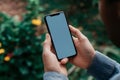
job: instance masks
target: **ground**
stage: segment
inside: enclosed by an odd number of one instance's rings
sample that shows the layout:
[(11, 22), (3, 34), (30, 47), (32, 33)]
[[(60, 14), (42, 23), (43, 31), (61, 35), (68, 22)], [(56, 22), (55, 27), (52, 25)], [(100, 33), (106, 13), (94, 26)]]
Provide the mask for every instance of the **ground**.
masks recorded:
[(22, 0), (0, 0), (0, 12), (4, 12), (12, 16), (16, 15), (21, 16), (22, 13), (25, 13), (25, 9), (26, 3)]

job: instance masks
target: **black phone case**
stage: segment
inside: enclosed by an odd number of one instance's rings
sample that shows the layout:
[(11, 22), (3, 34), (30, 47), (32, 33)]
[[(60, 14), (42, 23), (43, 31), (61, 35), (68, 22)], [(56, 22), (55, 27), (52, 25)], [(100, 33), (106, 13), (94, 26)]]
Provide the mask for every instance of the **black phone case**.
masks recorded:
[[(58, 12), (51, 14), (46, 15), (44, 18), (44, 20), (46, 24), (48, 32), (49, 33), (51, 37), (51, 41), (53, 45), (53, 47), (55, 51), (55, 53), (57, 53), (56, 48), (55, 50), (54, 42), (53, 42), (51, 34), (49, 29), (48, 24), (46, 20), (46, 17), (49, 16), (53, 16), (61, 14), (59, 13), (63, 13), (65, 12), (61, 11), (59, 12)], [(77, 53), (77, 51), (73, 40), (71, 32), (69, 26), (68, 29), (69, 29), (72, 41), (73, 42), (76, 53), (76, 54), (71, 56), (67, 57), (68, 58), (76, 56)], [(56, 54), (57, 58), (59, 61), (63, 59), (64, 58), (60, 59), (59, 58), (57, 55), (58, 54)], [(68, 26), (68, 21), (67, 24)]]

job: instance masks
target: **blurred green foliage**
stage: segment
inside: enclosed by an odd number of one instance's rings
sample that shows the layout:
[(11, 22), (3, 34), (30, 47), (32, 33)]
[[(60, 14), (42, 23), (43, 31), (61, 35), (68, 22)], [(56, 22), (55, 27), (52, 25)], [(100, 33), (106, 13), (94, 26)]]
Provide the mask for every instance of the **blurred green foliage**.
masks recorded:
[[(42, 43), (44, 39), (44, 35), (35, 36), (36, 28), (36, 26), (32, 24), (32, 20), (38, 18), (40, 14), (39, 14), (42, 10), (40, 6), (39, 7), (40, 1), (38, 0), (27, 0), (28, 4), (26, 7), (27, 13), (25, 14), (24, 15), (22, 20), (18, 20), (17, 17), (11, 17), (4, 13), (0, 13), (0, 43), (2, 44), (2, 48), (5, 49), (5, 53), (1, 54), (0, 55), (0, 80), (42, 80), (43, 72), (43, 67), (41, 55), (42, 53), (42, 48), (41, 43)], [(6, 58), (5, 59), (6, 55), (9, 59), (10, 57), (10, 60)]]
[[(44, 40), (44, 34), (42, 35), (35, 35), (36, 31), (36, 25), (33, 25), (32, 22), (33, 19), (42, 18), (43, 20), (43, 16), (46, 14), (52, 13), (57, 11), (61, 11), (61, 10), (65, 12), (67, 17), (68, 23), (73, 25), (80, 30), (86, 35), (96, 49), (103, 51), (104, 52), (110, 57), (118, 61), (120, 60), (119, 51), (119, 49), (114, 46), (110, 41), (107, 36), (104, 26), (100, 19), (100, 17), (98, 13), (98, 0), (49, 0), (26, 0), (27, 2), (26, 8), (27, 12), (23, 15), (22, 20), (18, 20), (17, 17), (11, 17), (4, 13), (0, 13), (0, 43), (2, 43), (2, 46), (0, 46), (0, 49), (4, 49), (6, 53), (0, 54), (0, 80), (42, 80), (43, 75), (43, 71), (42, 54), (42, 48), (41, 44)], [(70, 80), (94, 80), (94, 78), (88, 75), (86, 71), (78, 68), (69, 75)], [(72, 65), (68, 63), (68, 69), (72, 67)], [(4, 57), (8, 56), (10, 59)], [(102, 46), (102, 50), (101, 50), (101, 46)]]

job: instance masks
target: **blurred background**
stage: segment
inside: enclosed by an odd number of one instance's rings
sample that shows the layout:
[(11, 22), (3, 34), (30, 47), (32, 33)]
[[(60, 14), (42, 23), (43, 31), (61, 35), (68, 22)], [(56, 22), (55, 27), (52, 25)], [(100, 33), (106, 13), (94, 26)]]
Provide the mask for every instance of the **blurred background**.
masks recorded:
[[(80, 30), (84, 35), (86, 35), (96, 50), (98, 50), (102, 52), (106, 55), (114, 59), (120, 63), (120, 49), (115, 46), (109, 39), (105, 30), (104, 24), (102, 22), (99, 14), (98, 7), (98, 0), (0, 0), (0, 80), (43, 80), (43, 74), (44, 72), (42, 60), (42, 41), (43, 43), (45, 37), (45, 33), (47, 32), (46, 26), (43, 19), (46, 14), (53, 13), (59, 11), (64, 11), (66, 15), (68, 23), (74, 26)], [(71, 80), (95, 80), (93, 77), (86, 73), (86, 70), (81, 69), (72, 65), (73, 64), (67, 63), (69, 78)]]

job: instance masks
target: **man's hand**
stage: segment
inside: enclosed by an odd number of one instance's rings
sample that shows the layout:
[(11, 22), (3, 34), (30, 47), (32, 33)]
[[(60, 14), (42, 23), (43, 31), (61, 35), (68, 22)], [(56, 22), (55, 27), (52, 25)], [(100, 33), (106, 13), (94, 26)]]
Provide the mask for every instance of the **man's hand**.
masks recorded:
[(67, 75), (67, 70), (65, 65), (68, 61), (68, 59), (66, 58), (60, 61), (61, 62), (58, 61), (56, 56), (53, 50), (50, 37), (49, 34), (46, 34), (46, 39), (43, 45), (43, 58), (44, 68), (45, 72), (47, 72), (51, 71), (61, 73), (65, 75), (66, 77)]
[(74, 57), (70, 58), (70, 62), (75, 65), (85, 69), (89, 67), (94, 57), (95, 53), (95, 51), (88, 39), (77, 29), (71, 26), (70, 25), (70, 29), (73, 35), (75, 35), (75, 37), (73, 37), (76, 49), (77, 49), (77, 55)]

